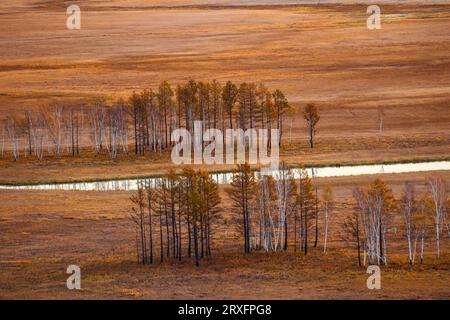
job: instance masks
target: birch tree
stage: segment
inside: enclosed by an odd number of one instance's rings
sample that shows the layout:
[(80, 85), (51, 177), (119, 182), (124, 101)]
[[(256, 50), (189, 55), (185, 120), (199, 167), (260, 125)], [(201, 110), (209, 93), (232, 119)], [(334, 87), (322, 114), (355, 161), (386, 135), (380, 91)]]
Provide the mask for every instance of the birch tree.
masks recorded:
[(7, 133), (11, 146), (12, 153), (14, 161), (17, 161), (19, 158), (19, 149), (20, 133), (21, 129), (20, 129), (18, 121), (16, 118), (7, 116), (6, 121), (6, 129)]
[(418, 210), (417, 214), (414, 218), (414, 222), (417, 229), (417, 233), (419, 237), (420, 245), (420, 262), (423, 263), (424, 257), (424, 250), (425, 242), (429, 236), (434, 231), (430, 230), (430, 225), (433, 226), (434, 220), (434, 205), (432, 197), (428, 193), (422, 195), (419, 201), (418, 206)]
[(63, 105), (55, 104), (49, 110), (42, 108), (40, 111), (41, 116), (44, 120), (46, 128), (47, 128), (47, 132), (49, 139), (53, 146), (54, 153), (58, 158), (61, 154), (61, 148), (63, 140), (62, 141), (63, 135), (63, 122), (64, 110)]
[(328, 186), (324, 188), (322, 195), (322, 202), (321, 200), (324, 219), (324, 239), (323, 252), (326, 253), (327, 251), (328, 231), (330, 215), (332, 215), (333, 209), (334, 209), (334, 205), (333, 192), (331, 187), (329, 186)]
[(277, 200), (278, 218), (278, 227), (277, 233), (275, 236), (275, 242), (274, 251), (276, 251), (279, 243), (279, 248), (287, 251), (288, 243), (288, 222), (291, 216), (297, 209), (297, 199), (296, 195), (297, 189), (297, 185), (292, 172), (287, 166), (285, 162), (282, 161), (276, 179)]
[(4, 122), (0, 123), (2, 124), (2, 142), (1, 153), (1, 157), (4, 158), (5, 145), (6, 127), (6, 123)]
[(447, 202), (448, 195), (448, 191), (446, 183), (440, 176), (433, 176), (428, 180), (428, 184), (431, 195), (433, 201), (434, 217), (435, 230), (436, 242), (436, 251), (438, 260), (440, 257), (440, 235), (442, 230), (442, 226), (444, 214), (445, 206)]
[(97, 101), (94, 105), (90, 111), (91, 131), (91, 138), (94, 144), (96, 154), (100, 154), (102, 151), (106, 133), (106, 104), (102, 101)]
[(387, 264), (387, 234), (390, 224), (393, 210), (395, 209), (395, 201), (391, 189), (380, 179), (377, 179), (369, 185), (367, 191), (359, 189), (354, 189), (354, 197), (356, 201), (359, 219), (364, 230), (365, 239), (364, 241), (365, 245), (364, 249), (368, 256), (370, 264)]
[(35, 156), (38, 160), (42, 160), (44, 156), (44, 146), (47, 133), (45, 121), (38, 113), (33, 121), (33, 125), (29, 127), (31, 134), (30, 136), (31, 138), (33, 152)]
[(408, 258), (410, 265), (414, 264), (416, 249), (419, 235), (417, 228), (415, 224), (415, 219), (418, 210), (416, 201), (415, 196), (414, 187), (409, 183), (405, 183), (403, 194), (400, 200), (400, 204), (399, 208), (403, 218), (405, 230), (405, 235), (407, 240), (408, 248)]

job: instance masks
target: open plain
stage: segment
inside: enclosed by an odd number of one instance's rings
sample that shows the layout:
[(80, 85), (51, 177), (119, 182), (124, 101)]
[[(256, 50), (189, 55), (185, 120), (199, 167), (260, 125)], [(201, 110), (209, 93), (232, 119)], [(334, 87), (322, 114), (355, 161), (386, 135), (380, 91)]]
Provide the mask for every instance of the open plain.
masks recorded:
[[(90, 102), (100, 98), (111, 101), (120, 97), (125, 99), (135, 91), (156, 87), (163, 79), (175, 84), (191, 79), (242, 82), (264, 82), (268, 87), (281, 89), (297, 111), (288, 121), (281, 156), (290, 165), (317, 165), (450, 159), (450, 3), (446, 1), (381, 1), (382, 30), (368, 30), (366, 24), (368, 3), (361, 1), (281, 3), (277, 1), (176, 1), (150, 0), (78, 1), (82, 14), (82, 30), (66, 30), (66, 3), (62, 1), (19, 0), (0, 3), (0, 121), (11, 115), (23, 115), (26, 110), (37, 110), (55, 102)], [(353, 209), (352, 189), (356, 185), (367, 185), (375, 176), (317, 179), (318, 186), (332, 185), (338, 205), (330, 231), (330, 251), (324, 256), (317, 247), (306, 257), (292, 250), (268, 257), (261, 253), (243, 254), (241, 236), (226, 224), (231, 215), (223, 185), (220, 193), (224, 200), (224, 219), (215, 227), (213, 255), (196, 268), (191, 260), (143, 267), (136, 263), (133, 226), (130, 220), (130, 192), (104, 192), (0, 190), (0, 298), (117, 299), (138, 298), (161, 299), (319, 299), (450, 299), (450, 238), (443, 239), (443, 257), (435, 259), (432, 238), (427, 242), (425, 263), (411, 266), (407, 263), (406, 242), (400, 229), (390, 240), (390, 264), (383, 269), (382, 290), (367, 290), (365, 269), (357, 267), (354, 245), (341, 239), (342, 221)], [(115, 162), (84, 147), (80, 157), (46, 157), (41, 162), (27, 156), (13, 162), (5, 145), (5, 155), (0, 158), (0, 184), (10, 184), (89, 180), (163, 174), (171, 167), (170, 154), (121, 157)], [(307, 128), (300, 111), (310, 101), (319, 107), (321, 118), (318, 128), (316, 147), (311, 150), (307, 144)], [(426, 173), (382, 175), (398, 198), (404, 181), (416, 182), (419, 191), (425, 191)], [(82, 269), (82, 291), (67, 291), (65, 267), (77, 263)], [(379, 109), (384, 113), (383, 130), (379, 129)], [(226, 170), (227, 166), (214, 166), (209, 170)], [(445, 171), (440, 174), (449, 181), (450, 173)]]

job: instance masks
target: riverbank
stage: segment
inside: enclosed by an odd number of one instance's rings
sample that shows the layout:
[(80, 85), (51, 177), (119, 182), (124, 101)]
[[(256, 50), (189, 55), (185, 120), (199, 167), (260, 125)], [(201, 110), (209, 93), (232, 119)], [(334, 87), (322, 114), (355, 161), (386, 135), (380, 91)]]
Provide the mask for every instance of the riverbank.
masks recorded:
[[(285, 161), (291, 167), (297, 167), (303, 165), (307, 167), (315, 167), (382, 164), (411, 163), (450, 160), (450, 139), (445, 128), (441, 129), (434, 134), (422, 134), (421, 139), (417, 134), (406, 138), (393, 135), (391, 137), (387, 131), (382, 137), (375, 134), (370, 137), (362, 138), (355, 133), (352, 137), (331, 138), (324, 127), (318, 137), (316, 147), (311, 150), (306, 146), (306, 139), (300, 139), (299, 135), (294, 136), (297, 142), (283, 146), (280, 153), (280, 159)], [(110, 180), (119, 180), (159, 176), (167, 173), (171, 169), (180, 171), (181, 167), (173, 165), (170, 158), (170, 151), (160, 154), (149, 154), (144, 157), (138, 157), (133, 155), (120, 157), (117, 161), (111, 161), (106, 153), (98, 156), (92, 155), (92, 151), (85, 151), (78, 157), (65, 156), (58, 158), (49, 156), (40, 162), (33, 157), (21, 158), (16, 163), (9, 158), (0, 159), (0, 185), (30, 185), (46, 183), (83, 182), (98, 182)], [(213, 165), (209, 166), (191, 165), (195, 169), (203, 169), (213, 172), (226, 172), (234, 169), (235, 165)], [(365, 134), (362, 130), (361, 135)]]
[[(299, 167), (291, 166), (290, 168), (295, 179), (299, 178), (304, 167), (309, 176), (318, 179), (326, 179), (336, 177), (347, 177), (351, 176), (397, 174), (413, 172), (419, 172), (425, 175), (430, 175), (437, 171), (450, 171), (450, 161), (420, 161), (398, 162), (370, 163), (354, 163), (346, 165), (314, 166), (303, 166)], [(0, 184), (0, 189), (15, 190), (27, 189), (38, 190), (57, 190), (80, 191), (127, 191), (135, 190), (144, 185), (152, 186), (160, 184), (162, 176), (146, 176), (117, 179), (86, 181), (50, 182), (45, 182), (30, 184)], [(208, 173), (214, 181), (219, 184), (230, 184), (233, 177), (233, 171), (212, 171)], [(259, 176), (259, 169), (255, 168), (257, 179)], [(276, 178), (276, 171), (273, 176)]]

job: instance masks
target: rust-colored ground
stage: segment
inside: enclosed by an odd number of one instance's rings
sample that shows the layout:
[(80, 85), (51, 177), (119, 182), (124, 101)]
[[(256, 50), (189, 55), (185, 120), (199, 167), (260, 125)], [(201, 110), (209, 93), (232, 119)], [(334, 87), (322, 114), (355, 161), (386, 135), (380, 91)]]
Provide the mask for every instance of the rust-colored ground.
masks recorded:
[[(450, 158), (450, 7), (448, 3), (420, 5), (410, 3), (382, 4), (382, 30), (370, 31), (366, 28), (367, 4), (295, 6), (268, 5), (255, 7), (256, 0), (245, 1), (246, 6), (231, 8), (229, 0), (217, 1), (221, 6), (210, 6), (203, 0), (189, 3), (196, 5), (165, 8), (169, 1), (78, 1), (82, 9), (82, 30), (67, 31), (65, 9), (62, 1), (20, 0), (0, 3), (0, 119), (56, 101), (125, 97), (134, 91), (156, 86), (163, 79), (174, 84), (192, 78), (199, 80), (263, 81), (271, 88), (281, 88), (298, 110), (308, 102), (317, 102), (321, 111), (317, 147), (310, 151), (306, 145), (306, 129), (299, 113), (292, 120), (292, 140), (288, 120), (282, 157), (290, 163), (329, 164), (350, 162)], [(348, 244), (333, 241), (326, 257), (316, 250), (307, 257), (291, 252), (273, 258), (257, 254), (243, 256), (239, 240), (222, 226), (216, 234), (213, 259), (205, 260), (197, 270), (192, 261), (152, 266), (140, 266), (135, 263), (133, 227), (127, 217), (130, 208), (128, 192), (1, 191), (0, 196), (0, 298), (395, 298), (450, 298), (449, 241), (444, 239), (445, 256), (438, 262), (434, 260), (433, 242), (428, 240), (425, 264), (409, 267), (406, 263), (406, 253), (400, 233), (393, 240), (390, 266), (383, 270), (382, 291), (367, 291), (365, 270), (356, 268), (355, 253)], [(117, 162), (109, 162), (106, 155), (95, 157), (85, 150), (80, 158), (47, 159), (41, 162), (23, 157), (15, 164), (8, 155), (0, 160), (0, 183), (92, 179), (162, 173), (170, 166), (169, 156), (121, 159)], [(351, 189), (355, 183), (368, 183), (369, 177), (328, 179), (319, 184), (332, 183), (340, 203), (330, 231), (332, 239), (337, 240), (340, 222), (351, 209)], [(71, 263), (82, 267), (82, 292), (72, 292), (65, 288), (65, 268)], [(424, 174), (387, 175), (397, 195), (405, 179), (424, 184)], [(384, 131), (378, 133), (378, 107), (384, 108)], [(169, 5), (186, 5), (187, 1), (179, 0)]]
[[(0, 118), (58, 100), (88, 100), (102, 95), (107, 98), (126, 97), (134, 91), (156, 86), (164, 78), (174, 84), (191, 78), (202, 80), (264, 81), (269, 87), (282, 89), (296, 108), (301, 109), (307, 101), (319, 104), (322, 118), (319, 127), (317, 148), (312, 151), (307, 148), (306, 126), (299, 112), (285, 124), (285, 147), (281, 154), (290, 163), (333, 163), (440, 158), (448, 158), (450, 145), (450, 94), (449, 53), (450, 5), (382, 4), (382, 30), (369, 31), (366, 27), (366, 6), (361, 4), (297, 6), (251, 6), (257, 1), (247, 1), (248, 6), (230, 7), (230, 1), (218, 2), (223, 6), (208, 6), (202, 1), (194, 2), (200, 6), (163, 8), (163, 5), (187, 5), (183, 1), (167, 3), (163, 1), (81, 1), (82, 15), (82, 30), (68, 31), (65, 27), (65, 10), (60, 1), (37, 1), (23, 0), (3, 7), (0, 31)], [(123, 159), (116, 163), (107, 160), (107, 156), (94, 158), (90, 150), (80, 159), (48, 159), (38, 163), (22, 157), (19, 163), (11, 163), (9, 154), (0, 159), (0, 182), (19, 182), (92, 179), (161, 173), (167, 169), (168, 155), (160, 159)], [(383, 134), (378, 133), (378, 107), (385, 109)]]
[[(373, 177), (367, 176), (355, 178), (337, 178), (317, 181), (319, 185), (332, 184), (338, 205), (330, 225), (330, 250), (325, 256), (318, 247), (306, 257), (301, 253), (290, 252), (268, 257), (258, 252), (245, 256), (242, 252), (242, 239), (237, 236), (232, 225), (225, 226), (222, 222), (216, 224), (212, 259), (202, 260), (200, 268), (195, 268), (193, 260), (185, 259), (182, 263), (172, 262), (150, 266), (140, 266), (135, 262), (134, 228), (127, 215), (130, 211), (129, 192), (121, 192), (1, 191), (0, 196), (1, 227), (0, 238), (0, 266), (2, 273), (0, 280), (0, 298), (87, 298), (218, 299), (290, 299), (311, 298), (342, 299), (379, 298), (404, 299), (450, 299), (450, 254), (450, 239), (444, 238), (443, 243), (444, 256), (438, 262), (435, 258), (435, 246), (432, 236), (426, 243), (425, 263), (410, 267), (407, 262), (406, 243), (400, 230), (389, 234), (388, 250), (389, 266), (382, 271), (382, 291), (367, 290), (365, 270), (357, 267), (355, 250), (350, 243), (341, 242), (340, 237), (342, 221), (351, 210), (351, 193), (354, 186), (368, 183)], [(417, 192), (425, 191), (426, 176), (419, 174), (397, 174), (384, 176), (398, 196), (404, 181), (409, 180), (417, 185)], [(71, 264), (78, 264), (82, 270), (82, 290), (78, 292), (68, 291), (65, 286), (65, 268)], [(224, 214), (230, 222), (230, 212), (225, 204)], [(401, 226), (401, 217), (397, 216), (397, 224)], [(448, 172), (443, 172), (445, 179), (450, 177)]]

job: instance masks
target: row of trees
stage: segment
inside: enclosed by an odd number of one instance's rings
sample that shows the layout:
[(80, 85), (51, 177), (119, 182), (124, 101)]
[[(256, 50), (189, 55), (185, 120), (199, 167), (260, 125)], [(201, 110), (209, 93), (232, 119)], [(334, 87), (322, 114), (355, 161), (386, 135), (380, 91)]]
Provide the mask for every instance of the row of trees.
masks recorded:
[[(236, 216), (244, 238), (244, 252), (250, 252), (256, 250), (263, 250), (267, 253), (287, 250), (291, 241), (294, 251), (300, 250), (307, 254), (310, 245), (317, 247), (319, 236), (319, 202), (324, 216), (324, 233), (323, 251), (327, 252), (327, 244), (329, 224), (329, 218), (332, 214), (334, 209), (334, 203), (332, 191), (330, 187), (325, 188), (322, 193), (322, 200), (318, 198), (317, 188), (313, 186), (312, 180), (305, 169), (301, 170), (299, 179), (295, 179), (293, 172), (281, 161), (280, 170), (275, 176), (263, 176), (257, 177), (248, 164), (242, 164), (237, 166), (230, 186), (227, 190), (232, 203), (232, 209)], [(308, 237), (314, 240), (312, 244)], [(313, 233), (311, 238), (311, 229)]]
[[(294, 252), (299, 248), (307, 255), (309, 246), (317, 247), (319, 236), (319, 215), (322, 215), (323, 231), (323, 252), (327, 251), (330, 218), (335, 208), (332, 189), (326, 186), (322, 191), (320, 200), (318, 193), (306, 171), (302, 168), (299, 179), (295, 179), (291, 170), (283, 162), (276, 177), (266, 176), (256, 179), (255, 174), (247, 164), (239, 165), (234, 175), (229, 192), (235, 213), (241, 216), (239, 225), (241, 226), (244, 239), (244, 252), (262, 249), (267, 253), (271, 251), (287, 250), (289, 241), (293, 242)], [(353, 213), (346, 218), (341, 238), (355, 240), (359, 265), (366, 264), (366, 259), (371, 264), (387, 264), (388, 235), (402, 229), (408, 248), (408, 260), (413, 265), (420, 242), (420, 260), (423, 261), (425, 239), (434, 237), (437, 259), (441, 257), (441, 235), (446, 234), (450, 238), (450, 202), (447, 184), (440, 176), (434, 176), (427, 181), (428, 192), (417, 197), (414, 186), (409, 183), (405, 184), (403, 193), (400, 199), (396, 199), (388, 185), (378, 178), (366, 188), (354, 188), (353, 193), (355, 204)], [(395, 216), (402, 217), (402, 224), (395, 220)]]
[(166, 257), (181, 261), (184, 253), (189, 257), (194, 255), (197, 267), (201, 258), (211, 255), (212, 249), (212, 238), (213, 230), (212, 226), (218, 217), (220, 200), (218, 192), (218, 187), (206, 171), (196, 171), (189, 169), (184, 169), (181, 175), (177, 175), (172, 171), (155, 186), (140, 186), (137, 191), (131, 198), (133, 204), (131, 217), (136, 229), (136, 246), (138, 261), (144, 264), (153, 263), (158, 255), (156, 250), (159, 246), (159, 259), (162, 263)]
[(111, 106), (106, 106), (105, 102), (98, 102), (88, 108), (83, 106), (63, 105), (56, 104), (46, 108), (42, 108), (36, 111), (26, 111), (24, 118), (8, 117), (3, 121), (2, 132), (2, 137), (1, 157), (5, 156), (5, 144), (8, 139), (10, 143), (13, 159), (18, 161), (21, 151), (25, 157), (34, 155), (39, 160), (43, 159), (45, 150), (49, 154), (59, 157), (64, 154), (75, 156), (80, 155), (83, 137), (88, 136), (96, 154), (100, 154), (105, 148), (114, 160), (119, 152), (128, 155), (128, 110), (124, 101), (120, 100)]
[[(387, 245), (389, 233), (401, 228), (407, 243), (409, 263), (414, 265), (418, 251), (420, 252), (420, 261), (423, 262), (425, 241), (434, 238), (437, 258), (441, 257), (441, 235), (446, 234), (450, 237), (449, 224), (450, 226), (448, 188), (446, 183), (440, 176), (434, 176), (428, 180), (427, 185), (428, 191), (417, 196), (414, 185), (410, 183), (405, 183), (400, 199), (395, 199), (391, 189), (381, 180), (377, 179), (365, 189), (359, 188), (354, 188), (355, 209), (353, 213), (345, 222), (345, 228), (347, 232), (356, 242), (359, 265), (366, 264), (366, 259), (371, 264), (387, 264)], [(396, 214), (402, 218), (402, 223), (395, 222)]]
[[(194, 121), (203, 121), (203, 130), (214, 128), (224, 130), (230, 128), (250, 129), (255, 128), (268, 129), (269, 135), (272, 128), (279, 129), (279, 140), (280, 146), (285, 129), (285, 117), (293, 114), (293, 109), (281, 90), (270, 91), (264, 84), (244, 83), (237, 85), (229, 81), (223, 86), (218, 81), (200, 82), (190, 80), (183, 84), (178, 84), (175, 89), (166, 81), (161, 82), (156, 91), (152, 89), (133, 94), (125, 101), (120, 99), (110, 105), (101, 100), (89, 105), (67, 105), (57, 104), (35, 111), (26, 111), (23, 117), (7, 117), (1, 126), (2, 142), (1, 154), (3, 158), (8, 141), (14, 161), (18, 159), (21, 152), (26, 156), (35, 155), (37, 159), (42, 159), (46, 150), (48, 154), (59, 156), (63, 153), (78, 157), (82, 147), (91, 147), (97, 155), (106, 150), (112, 159), (116, 159), (118, 154), (128, 155), (130, 146), (136, 155), (144, 155), (147, 151), (161, 152), (172, 145), (171, 132), (175, 129), (184, 127), (192, 134)], [(309, 103), (304, 109), (303, 116), (307, 123), (310, 147), (313, 148), (313, 139), (319, 117), (317, 107)], [(270, 135), (267, 140), (270, 145)]]
[[(286, 250), (290, 247), (307, 255), (310, 249), (320, 247), (323, 252), (327, 252), (330, 227), (340, 239), (355, 243), (359, 265), (374, 264), (387, 264), (389, 243), (400, 230), (408, 250), (408, 260), (412, 265), (417, 260), (416, 256), (420, 252), (420, 262), (424, 260), (424, 247), (427, 240), (434, 240), (437, 258), (441, 256), (441, 239), (444, 234), (450, 237), (449, 197), (446, 182), (439, 176), (431, 177), (427, 183), (428, 192), (416, 196), (415, 187), (409, 183), (405, 184), (401, 197), (396, 199), (388, 185), (378, 178), (365, 188), (358, 187), (353, 190), (354, 210), (339, 221), (333, 218), (336, 206), (332, 188), (324, 187), (319, 193), (304, 168), (296, 179), (293, 172), (282, 162), (277, 176), (259, 176), (246, 164), (238, 164), (231, 183), (226, 189), (230, 203), (231, 221), (243, 238), (243, 249), (245, 253), (263, 250), (266, 254)], [(229, 217), (223, 217), (217, 185), (206, 172), (184, 169), (181, 175), (168, 174), (157, 187), (142, 186), (132, 198), (134, 204), (132, 216), (136, 226), (138, 259), (143, 263), (153, 263), (155, 243), (159, 243), (161, 262), (167, 257), (181, 260), (183, 250), (190, 256), (195, 255), (197, 266), (201, 258), (211, 254), (213, 229)]]

